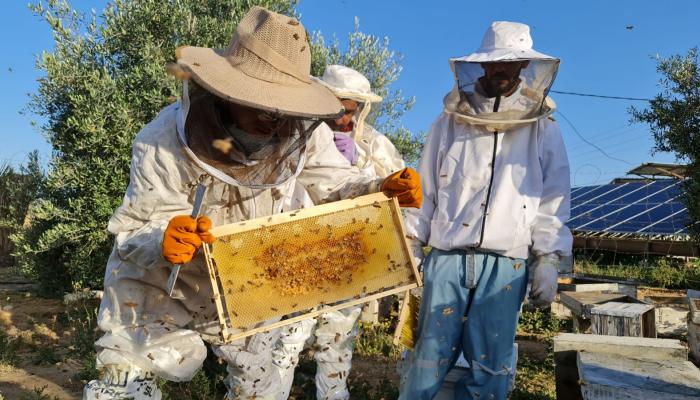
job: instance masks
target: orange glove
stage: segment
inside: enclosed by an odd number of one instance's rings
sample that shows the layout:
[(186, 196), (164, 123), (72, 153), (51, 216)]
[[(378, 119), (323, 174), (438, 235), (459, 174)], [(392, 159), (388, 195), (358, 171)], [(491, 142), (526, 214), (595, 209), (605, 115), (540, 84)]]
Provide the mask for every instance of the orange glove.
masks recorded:
[(392, 197), (397, 197), (401, 207), (407, 207), (420, 208), (422, 201), (422, 188), (419, 174), (413, 168), (405, 168), (388, 176), (383, 182), (380, 189)]
[(182, 215), (171, 219), (164, 233), (162, 249), (163, 257), (168, 261), (174, 264), (184, 264), (190, 261), (201, 246), (203, 241), (207, 243), (212, 243), (214, 239), (213, 235), (207, 231), (211, 228), (211, 220), (207, 217), (203, 216), (196, 219), (190, 216)]

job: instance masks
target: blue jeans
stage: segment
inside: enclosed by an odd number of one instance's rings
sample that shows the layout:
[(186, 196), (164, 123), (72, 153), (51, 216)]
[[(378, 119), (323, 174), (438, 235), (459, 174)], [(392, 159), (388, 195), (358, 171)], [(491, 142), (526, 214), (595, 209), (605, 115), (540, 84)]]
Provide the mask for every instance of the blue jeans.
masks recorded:
[(399, 400), (432, 399), (440, 389), (447, 373), (453, 366), (461, 350), (471, 367), (466, 375), (455, 385), (455, 399), (506, 399), (508, 388), (508, 376), (512, 368), (511, 361), (519, 311), (526, 291), (527, 277), (526, 260), (464, 250), (445, 251), (434, 248), (424, 262), (424, 286), (418, 324), (418, 337), (414, 351), (409, 353), (405, 368), (402, 372)]

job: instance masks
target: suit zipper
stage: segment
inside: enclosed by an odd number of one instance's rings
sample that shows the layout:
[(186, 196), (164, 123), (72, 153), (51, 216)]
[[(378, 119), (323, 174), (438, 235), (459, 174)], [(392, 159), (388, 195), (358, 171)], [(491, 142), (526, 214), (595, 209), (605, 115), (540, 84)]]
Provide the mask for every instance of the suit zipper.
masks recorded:
[[(498, 132), (496, 129), (493, 133), (494, 142), (493, 140), (493, 149), (491, 163), (491, 173), (489, 185), (487, 190), (487, 194), (484, 206), (481, 229), (480, 238), (479, 242), (476, 247), (478, 248), (482, 245), (484, 238), (486, 221), (492, 188), (495, 172), (495, 165), (498, 141)], [(500, 96), (497, 96), (494, 104), (493, 113), (498, 112), (499, 107), (501, 98)]]

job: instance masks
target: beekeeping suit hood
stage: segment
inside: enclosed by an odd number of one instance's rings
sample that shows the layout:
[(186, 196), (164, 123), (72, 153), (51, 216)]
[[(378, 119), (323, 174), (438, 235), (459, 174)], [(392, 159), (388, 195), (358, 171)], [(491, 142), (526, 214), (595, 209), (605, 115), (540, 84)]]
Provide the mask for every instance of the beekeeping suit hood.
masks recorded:
[[(490, 130), (504, 131), (513, 127), (531, 123), (552, 113), (555, 109), (555, 104), (547, 95), (558, 71), (559, 59), (538, 52), (533, 49), (529, 26), (520, 23), (501, 21), (496, 21), (487, 29), (479, 49), (470, 55), (448, 60), (455, 78), (455, 85), (450, 93), (444, 99), (445, 112), (453, 114), (462, 122), (483, 126)], [(527, 62), (520, 72), (520, 81), (511, 95), (490, 97), (486, 95), (480, 83), (480, 78), (484, 77), (484, 64), (495, 62)]]
[(382, 97), (372, 92), (369, 80), (359, 72), (351, 68), (340, 65), (331, 65), (326, 67), (325, 71), (321, 78), (312, 78), (335, 94), (340, 99), (348, 99), (356, 101), (360, 104), (361, 109), (359, 114), (355, 118), (355, 128), (351, 134), (356, 141), (360, 141), (364, 127), (364, 122), (371, 110), (371, 104), (374, 102), (382, 102)]
[(350, 99), (358, 102), (360, 107), (354, 118), (354, 127), (350, 135), (354, 140), (358, 154), (356, 166), (366, 173), (372, 176), (385, 177), (396, 171), (404, 168), (405, 164), (401, 155), (390, 140), (365, 121), (371, 111), (372, 103), (378, 103), (382, 101), (382, 97), (372, 92), (369, 80), (359, 72), (351, 68), (341, 65), (328, 65), (320, 78), (311, 78), (327, 88), (339, 99)]

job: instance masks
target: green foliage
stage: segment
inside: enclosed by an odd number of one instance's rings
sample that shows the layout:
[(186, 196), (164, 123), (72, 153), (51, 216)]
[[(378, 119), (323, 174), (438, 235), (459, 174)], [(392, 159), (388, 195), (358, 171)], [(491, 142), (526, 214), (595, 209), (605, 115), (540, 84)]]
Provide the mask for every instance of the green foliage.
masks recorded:
[(0, 265), (11, 266), (15, 263), (9, 256), (13, 249), (10, 235), (20, 229), (24, 223), (26, 214), (31, 202), (40, 195), (44, 178), (44, 174), (40, 166), (38, 151), (30, 152), (26, 164), (20, 166), (18, 170), (7, 164), (0, 167)]
[(31, 393), (27, 394), (23, 394), (19, 400), (59, 400), (59, 398), (55, 396), (51, 397), (50, 395), (44, 393), (44, 392), (48, 386), (46, 385), (40, 387), (35, 387)]
[(606, 263), (606, 259), (602, 255), (595, 260), (590, 258), (576, 260), (575, 267), (575, 272), (591, 275), (597, 275), (638, 281), (649, 286), (671, 289), (693, 289), (700, 290), (700, 264), (697, 260), (688, 262), (681, 259), (665, 257), (654, 257), (634, 263), (632, 259), (624, 259), (620, 262)]
[[(106, 229), (109, 217), (120, 204), (128, 182), (132, 142), (137, 132), (163, 108), (179, 98), (181, 86), (165, 72), (166, 63), (174, 61), (175, 49), (182, 45), (226, 47), (237, 22), (252, 5), (261, 5), (280, 13), (293, 14), (297, 2), (284, 0), (186, 0), (172, 1), (150, 0), (116, 0), (109, 3), (101, 15), (80, 15), (64, 0), (49, 0), (31, 7), (51, 28), (55, 44), (54, 49), (39, 56), (37, 65), (45, 74), (39, 81), (39, 88), (32, 96), (29, 109), (46, 122), (40, 127), (53, 148), (53, 156), (41, 199), (33, 204), (29, 212), (30, 225), (13, 236), (18, 265), (24, 273), (38, 279), (45, 294), (57, 295), (67, 290), (85, 287), (99, 288), (102, 284), (104, 265), (111, 251), (112, 240)], [(313, 56), (316, 63), (352, 61), (351, 65), (369, 75), (377, 91), (388, 98), (372, 118), (387, 119), (379, 124), (409, 157), (416, 157), (418, 144), (405, 129), (392, 125), (414, 101), (402, 99), (399, 91), (390, 92), (388, 87), (400, 73), (399, 58), (388, 49), (388, 42), (356, 31), (351, 36), (351, 47), (344, 53), (335, 45), (326, 50), (319, 47), (323, 42), (319, 33), (316, 37)]]
[(52, 365), (62, 360), (56, 352), (56, 349), (52, 346), (45, 346), (37, 346), (36, 351), (37, 349), (33, 362), (36, 365)]
[(375, 324), (364, 323), (360, 322), (360, 332), (355, 341), (355, 353), (361, 356), (397, 357), (401, 349), (393, 345), (393, 332), (391, 326), (391, 320), (388, 319)]
[(199, 370), (191, 380), (187, 382), (173, 382), (159, 379), (158, 383), (159, 387), (163, 393), (163, 400), (218, 400), (227, 392), (224, 384), (224, 380), (227, 375), (226, 370), (226, 364), (222, 359), (218, 359), (209, 348), (207, 357), (204, 362), (203, 368)]
[(549, 355), (546, 359), (541, 361), (532, 359), (522, 355), (518, 358), (518, 364), (515, 387), (510, 397), (511, 400), (555, 400), (556, 396), (553, 354), (550, 347)]
[(327, 65), (338, 64), (350, 67), (360, 72), (368, 78), (373, 91), (384, 98), (379, 106), (374, 104), (370, 113), (367, 118), (367, 122), (375, 127), (379, 132), (383, 133), (392, 141), (407, 163), (414, 164), (419, 159), (424, 137), (424, 133), (413, 134), (399, 123), (402, 116), (414, 106), (415, 97), (405, 98), (400, 90), (394, 90), (390, 89), (391, 84), (397, 80), (402, 70), (401, 64), (402, 56), (389, 48), (389, 37), (380, 38), (360, 31), (359, 20), (355, 17), (355, 30), (348, 34), (348, 40), (347, 49), (343, 50), (338, 39), (334, 36), (328, 46), (320, 32), (314, 32), (311, 39), (312, 59), (312, 75), (321, 77)]
[(84, 359), (87, 358), (93, 359), (95, 355), (95, 351), (94, 344), (101, 334), (97, 328), (97, 315), (100, 303), (96, 300), (81, 300), (68, 307), (62, 317), (62, 324), (69, 327), (72, 333), (71, 338), (71, 343), (69, 349), (73, 355), (77, 356)]
[(675, 55), (668, 58), (657, 57), (657, 71), (662, 75), (659, 84), (662, 90), (650, 103), (648, 108), (641, 110), (631, 107), (632, 121), (648, 124), (655, 138), (655, 151), (673, 152), (678, 159), (688, 163), (688, 179), (683, 186), (683, 197), (689, 213), (691, 230), (696, 240), (700, 242), (700, 181), (700, 68), (698, 64), (698, 48), (693, 48), (685, 55)]
[(562, 326), (562, 321), (557, 318), (555, 314), (551, 313), (547, 310), (546, 311), (536, 308), (533, 310), (523, 310), (520, 316), (519, 321), (518, 330), (525, 333), (540, 334), (545, 335), (550, 337), (558, 334)]
[(8, 335), (4, 330), (0, 330), (0, 365), (13, 366), (17, 366), (20, 360), (18, 353), (21, 344), (21, 340), (18, 338), (14, 338)]

